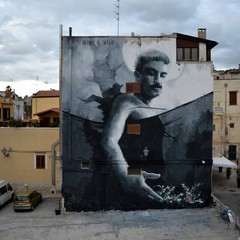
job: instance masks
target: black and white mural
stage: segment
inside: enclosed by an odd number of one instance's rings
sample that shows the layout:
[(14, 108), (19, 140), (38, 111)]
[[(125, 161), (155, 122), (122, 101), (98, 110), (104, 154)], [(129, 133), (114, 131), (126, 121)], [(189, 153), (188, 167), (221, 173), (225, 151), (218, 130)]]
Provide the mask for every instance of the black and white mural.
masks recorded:
[(67, 211), (109, 210), (113, 209), (128, 210), (154, 208), (204, 207), (209, 204), (211, 193), (212, 138), (212, 102), (213, 80), (211, 74), (211, 65), (206, 63), (176, 63), (176, 38), (142, 37), (62, 37), (62, 55), (61, 103), (62, 107), (62, 154), (63, 184), (62, 191)]

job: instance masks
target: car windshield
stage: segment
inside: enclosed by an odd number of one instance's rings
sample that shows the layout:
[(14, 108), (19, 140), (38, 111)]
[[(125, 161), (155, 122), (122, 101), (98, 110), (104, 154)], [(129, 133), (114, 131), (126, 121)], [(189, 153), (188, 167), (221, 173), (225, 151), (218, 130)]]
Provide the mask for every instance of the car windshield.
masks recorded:
[(27, 196), (16, 196), (15, 200), (18, 201), (28, 201), (29, 199), (29, 197)]

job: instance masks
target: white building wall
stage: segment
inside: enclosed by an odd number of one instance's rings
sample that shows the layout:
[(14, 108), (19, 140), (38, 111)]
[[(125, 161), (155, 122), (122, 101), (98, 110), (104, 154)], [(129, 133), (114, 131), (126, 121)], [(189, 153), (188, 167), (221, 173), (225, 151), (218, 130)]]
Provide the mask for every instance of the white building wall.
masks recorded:
[(24, 101), (22, 100), (15, 100), (13, 101), (14, 105), (14, 119), (17, 120), (23, 120), (24, 118)]

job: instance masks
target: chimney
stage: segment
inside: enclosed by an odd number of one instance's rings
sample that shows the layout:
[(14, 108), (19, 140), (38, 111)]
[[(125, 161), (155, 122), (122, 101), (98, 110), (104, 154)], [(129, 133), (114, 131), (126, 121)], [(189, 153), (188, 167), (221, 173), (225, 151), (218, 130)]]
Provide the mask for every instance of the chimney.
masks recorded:
[(72, 34), (72, 27), (69, 27), (69, 35), (71, 38)]
[(199, 28), (198, 31), (198, 37), (201, 38), (206, 39), (206, 28)]

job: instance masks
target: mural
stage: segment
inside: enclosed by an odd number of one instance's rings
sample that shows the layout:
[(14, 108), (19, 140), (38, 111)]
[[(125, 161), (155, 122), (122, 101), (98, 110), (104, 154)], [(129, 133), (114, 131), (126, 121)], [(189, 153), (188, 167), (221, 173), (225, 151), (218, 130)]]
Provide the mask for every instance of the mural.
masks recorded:
[(211, 66), (207, 64), (176, 64), (176, 39), (172, 38), (146, 37), (141, 38), (113, 37), (63, 37), (62, 80), (61, 84), (62, 98), (62, 146), (63, 186), (62, 190), (67, 211), (109, 210), (113, 209), (128, 210), (154, 208), (162, 208), (203, 207), (209, 204), (211, 194), (212, 136), (212, 87)]

